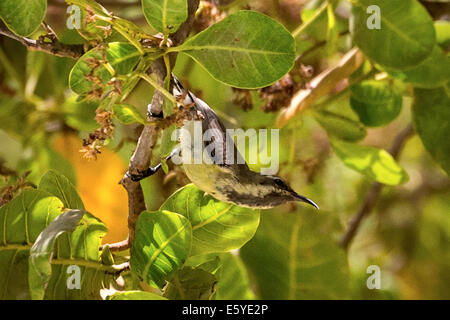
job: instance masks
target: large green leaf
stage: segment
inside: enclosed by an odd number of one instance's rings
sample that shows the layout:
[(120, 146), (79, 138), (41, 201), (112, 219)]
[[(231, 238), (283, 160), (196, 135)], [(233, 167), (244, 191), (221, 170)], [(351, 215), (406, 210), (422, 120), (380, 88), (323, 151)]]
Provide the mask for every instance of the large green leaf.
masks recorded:
[(142, 0), (142, 9), (145, 17), (149, 24), (154, 27), (157, 31), (161, 32), (165, 35), (175, 32), (186, 19), (187, 17), (187, 0)]
[(30, 250), (29, 265), (29, 280), (31, 297), (34, 299), (42, 299), (45, 295), (45, 288), (51, 276), (51, 266), (50, 261), (56, 240), (58, 236), (65, 232), (74, 231), (79, 222), (84, 215), (84, 211), (76, 209), (74, 210), (70, 210), (59, 215), (44, 229), (38, 237)]
[(40, 190), (46, 191), (60, 199), (64, 203), (65, 208), (78, 209), (84, 209), (84, 205), (73, 184), (64, 176), (54, 170), (50, 170), (42, 177), (39, 186)]
[(193, 243), (191, 255), (204, 254), (214, 252), (225, 252), (242, 247), (248, 241), (252, 238), (258, 226), (260, 214), (258, 210), (254, 210), (219, 201), (202, 191), (192, 184), (190, 184), (180, 189), (176, 192), (162, 205), (161, 210), (167, 210), (178, 213), (186, 217), (190, 222), (192, 226)]
[(348, 167), (361, 173), (370, 179), (372, 179), (384, 184), (391, 185), (398, 185), (408, 181), (408, 175), (404, 169), (400, 167), (391, 155), (387, 151), (373, 147), (355, 144), (337, 140), (332, 140), (333, 149), (337, 155), (344, 163)]
[(269, 17), (260, 13), (252, 11), (240, 11), (229, 16), (189, 39), (182, 46), (170, 48), (171, 51), (179, 51), (188, 55), (205, 68), (214, 78), (231, 86), (242, 88), (255, 88), (267, 86), (279, 79), (292, 68), (295, 57), (295, 45), (293, 37), (281, 24)]
[(107, 300), (167, 300), (167, 298), (161, 296), (156, 294), (144, 291), (135, 290), (131, 291), (117, 292), (112, 295), (108, 296)]
[(443, 168), (448, 175), (450, 175), (450, 145), (449, 141), (450, 135), (450, 93), (448, 88), (443, 87), (434, 89), (415, 89), (415, 102), (413, 108), (413, 117), (416, 130), (427, 150), (438, 164)]
[(367, 80), (359, 83), (350, 87), (352, 92), (350, 99), (350, 103), (352, 108), (358, 115), (361, 122), (367, 126), (382, 126), (390, 122), (398, 116), (401, 110), (402, 104), (402, 97), (389, 83), (371, 80)]
[(432, 88), (441, 86), (448, 82), (450, 78), (450, 56), (446, 56), (438, 45), (436, 45), (431, 55), (415, 67), (404, 71), (393, 72), (389, 72), (394, 76), (417, 87)]
[[(106, 226), (98, 219), (86, 211), (77, 226), (73, 232), (65, 232), (59, 236), (54, 246), (51, 262), (51, 276), (45, 288), (45, 299), (101, 299), (100, 290), (104, 288), (109, 288), (115, 270), (108, 265), (102, 264), (101, 257), (100, 246), (102, 237), (106, 234), (107, 230)], [(72, 274), (68, 268), (74, 268), (71, 266), (78, 266), (80, 271), (80, 289), (69, 289), (67, 283), (71, 274)]]
[[(107, 50), (97, 47), (92, 49), (83, 55), (77, 62), (72, 69), (69, 76), (69, 84), (71, 89), (78, 94), (86, 94), (99, 89), (103, 90), (108, 87), (108, 83), (115, 74), (126, 74), (132, 71), (132, 70), (137, 63), (140, 57), (139, 51), (132, 45), (128, 43), (115, 42), (108, 44)], [(105, 63), (109, 63), (114, 72), (112, 73), (105, 67)], [(95, 85), (92, 78), (98, 78), (101, 82)]]
[(338, 226), (330, 215), (315, 215), (312, 210), (303, 210), (284, 214), (277, 212), (265, 212), (261, 220), (261, 225), (253, 239), (240, 250), (240, 255), (256, 281), (257, 289), (260, 299), (343, 299), (348, 298), (348, 267), (345, 252), (338, 246), (333, 238), (333, 232), (337, 231)]
[(247, 270), (240, 257), (231, 253), (225, 253), (220, 255), (221, 266), (219, 272), (219, 281), (217, 285), (215, 298), (218, 300), (246, 300), (255, 299), (255, 295), (250, 288), (250, 282)]
[(45, 17), (47, 6), (47, 0), (0, 0), (0, 17), (11, 30), (15, 33), (22, 36), (27, 36), (34, 32), (39, 26)]
[(177, 273), (174, 279), (168, 285), (164, 292), (164, 296), (172, 300), (210, 300), (215, 291), (215, 287), (218, 279), (212, 274), (200, 268), (184, 267), (181, 271)]
[(55, 217), (62, 213), (63, 203), (57, 198), (46, 192), (38, 190), (25, 190), (10, 202), (0, 208), (0, 220), (2, 227), (0, 231), (0, 299), (22, 299), (29, 298), (28, 281), (28, 258), (30, 249), (36, 239), (43, 229), (45, 229)]
[[(424, 7), (416, 0), (352, 0), (352, 18), (351, 29), (355, 43), (367, 56), (376, 62), (384, 66), (396, 69), (405, 69), (413, 66), (423, 61), (426, 57), (430, 55), (435, 44), (435, 32), (432, 19), (429, 15)], [(367, 24), (370, 20), (371, 14), (367, 13), (368, 6), (378, 6), (380, 10), (380, 29), (375, 28), (369, 29)]]
[(136, 227), (136, 237), (131, 250), (131, 268), (140, 278), (152, 285), (163, 287), (166, 281), (171, 279), (178, 270), (181, 269), (189, 254), (191, 249), (191, 244), (192, 232), (190, 222), (184, 217), (176, 213), (165, 210), (154, 212), (144, 212), (140, 214)]

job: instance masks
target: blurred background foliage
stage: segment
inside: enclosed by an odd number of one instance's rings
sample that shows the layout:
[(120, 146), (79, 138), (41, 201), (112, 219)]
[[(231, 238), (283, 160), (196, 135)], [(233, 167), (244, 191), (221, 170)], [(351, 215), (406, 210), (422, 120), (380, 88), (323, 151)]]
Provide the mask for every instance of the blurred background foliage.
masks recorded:
[[(362, 223), (354, 240), (347, 251), (339, 247), (339, 241), (350, 219), (360, 207), (373, 182), (345, 166), (333, 151), (328, 138), (314, 110), (308, 110), (280, 130), (280, 176), (286, 178), (294, 189), (316, 201), (322, 209), (318, 212), (301, 205), (289, 204), (262, 212), (260, 226), (254, 238), (238, 252), (223, 257), (223, 269), (234, 270), (225, 277), (229, 283), (244, 283), (244, 287), (230, 293), (230, 288), (218, 289), (217, 298), (313, 299), (318, 298), (390, 299), (417, 299), (450, 298), (450, 184), (446, 175), (433, 161), (417, 135), (408, 140), (398, 160), (409, 176), (409, 181), (399, 186), (385, 186), (374, 210)], [(0, 188), (18, 184), (25, 173), (29, 172), (26, 180), (35, 185), (49, 168), (57, 170), (74, 183), (87, 209), (104, 222), (109, 230), (103, 242), (121, 241), (127, 236), (127, 199), (125, 190), (118, 183), (124, 173), (142, 127), (139, 123), (127, 126), (115, 121), (114, 135), (95, 160), (85, 160), (79, 151), (82, 147), (82, 140), (99, 126), (95, 119), (96, 102), (78, 101), (68, 87), (68, 75), (75, 61), (28, 50), (16, 41), (0, 36), (0, 147), (1, 171)], [(215, 80), (201, 67), (185, 55), (179, 55), (174, 72), (191, 90), (215, 109), (227, 127), (252, 128), (274, 128), (278, 112), (271, 112), (257, 91), (251, 91), (252, 104), (245, 107), (239, 97), (240, 92)], [(298, 54), (307, 52), (293, 69), (302, 85), (328, 67), (334, 65), (351, 46), (348, 30), (348, 7), (343, 6), (336, 16), (336, 32), (342, 35), (332, 44), (327, 36), (327, 23), (316, 23), (309, 27), (304, 36), (296, 38)], [(212, 3), (220, 5), (215, 18), (224, 10), (231, 12), (244, 8), (260, 11), (276, 19), (292, 30), (313, 14), (321, 1), (292, 0), (218, 1)], [(171, 193), (188, 182), (182, 171), (169, 163), (170, 173), (161, 172), (142, 182), (148, 210), (156, 210)], [(412, 98), (404, 97), (399, 115), (384, 127), (368, 127), (362, 144), (388, 149), (397, 133), (410, 123)], [(66, 5), (60, 0), (49, 0), (46, 20), (64, 43), (84, 43), (76, 31), (65, 29)], [(150, 33), (155, 33), (145, 21), (138, 1), (130, 0), (110, 1), (100, 1), (117, 15), (132, 20)], [(154, 89), (142, 80), (126, 101), (145, 114)], [(366, 285), (368, 265), (378, 265), (381, 269), (381, 290), (369, 290)], [(359, 116), (350, 108), (348, 94), (328, 104), (328, 110), (340, 110), (357, 121)], [(434, 20), (448, 19), (448, 5), (440, 3), (423, 1)], [(211, 3), (201, 2), (205, 10), (211, 10)], [(154, 164), (160, 160), (158, 149), (154, 154)], [(120, 39), (120, 35), (113, 33), (110, 39)], [(199, 18), (197, 31), (203, 27)]]

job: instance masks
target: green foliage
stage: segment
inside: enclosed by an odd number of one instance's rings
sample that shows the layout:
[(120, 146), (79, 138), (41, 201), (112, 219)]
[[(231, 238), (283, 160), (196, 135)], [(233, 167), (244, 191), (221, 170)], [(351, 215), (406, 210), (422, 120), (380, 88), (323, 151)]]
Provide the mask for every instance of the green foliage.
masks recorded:
[[(448, 241), (448, 184), (445, 176), (428, 164), (421, 143), (446, 174), (450, 174), (449, 123), (449, 23), (431, 20), (436, 15), (427, 2), (415, 0), (351, 0), (351, 9), (338, 1), (300, 1), (302, 25), (296, 26), (270, 1), (258, 3), (258, 12), (245, 10), (241, 1), (212, 10), (203, 5), (184, 44), (174, 45), (171, 37), (187, 20), (187, 0), (145, 0), (107, 9), (93, 0), (65, 0), (81, 8), (81, 29), (64, 30), (64, 19), (55, 23), (55, 14), (46, 14), (47, 0), (0, 0), (0, 18), (13, 33), (36, 40), (45, 31), (43, 20), (56, 29), (57, 41), (51, 35), (39, 38), (47, 47), (72, 48), (65, 44), (81, 44), (85, 53), (77, 61), (28, 50), (13, 39), (2, 38), (0, 49), (0, 214), (0, 299), (88, 299), (135, 300), (200, 299), (302, 299), (447, 297)], [(168, 80), (154, 78), (153, 62), (159, 58), (166, 63), (188, 88), (214, 108), (228, 127), (273, 128), (279, 109), (292, 105), (298, 92), (306, 95), (297, 117), (290, 119), (290, 126), (280, 131), (280, 175), (298, 192), (321, 202), (320, 214), (297, 204), (282, 206), (263, 212), (221, 202), (184, 180), (185, 176), (163, 159), (161, 163), (165, 176), (158, 174), (142, 183), (148, 210), (141, 213), (136, 226), (135, 240), (129, 251), (113, 252), (108, 245), (99, 247), (107, 230), (106, 225), (94, 216), (108, 210), (107, 206), (92, 214), (85, 211), (105, 195), (103, 179), (99, 181), (88, 165), (59, 155), (60, 146), (51, 144), (68, 133), (79, 136), (83, 154), (97, 151), (101, 162), (112, 149), (128, 162), (143, 126), (153, 125), (145, 118), (145, 108), (154, 93), (140, 80), (145, 79), (165, 96), (163, 116), (176, 116)], [(355, 244), (345, 251), (337, 244), (344, 231), (337, 221), (347, 222), (359, 205), (371, 180), (392, 186), (383, 190), (372, 215), (362, 222)], [(387, 151), (392, 134), (412, 121), (419, 137), (410, 141), (397, 161)], [(152, 164), (168, 156), (177, 142), (170, 140), (176, 125), (171, 125), (152, 141), (153, 153)], [(363, 52), (356, 71), (342, 80), (332, 67), (344, 68), (341, 57), (355, 46)], [(382, 290), (368, 290), (366, 268), (370, 263), (382, 267)], [(368, 22), (375, 17), (366, 10), (371, 4), (381, 8), (381, 29), (369, 29)], [(67, 288), (72, 264), (81, 270), (81, 289)], [(243, 110), (237, 96), (250, 99), (254, 109)], [(246, 149), (273, 153), (270, 145)], [(108, 172), (119, 180), (126, 168)], [(268, 88), (251, 91), (234, 91), (230, 87), (255, 89), (273, 85)], [(126, 284), (116, 292), (119, 272)], [(412, 180), (398, 192), (396, 186), (409, 181), (405, 166)], [(320, 77), (310, 80), (307, 69)], [(248, 165), (257, 171), (262, 163)], [(130, 269), (117, 267), (130, 262)], [(86, 191), (86, 180), (94, 182)]]
[(140, 123), (145, 125), (145, 120), (144, 118), (135, 107), (129, 104), (115, 104), (113, 107), (113, 112), (117, 119), (124, 124)]
[[(384, 66), (396, 69), (406, 69), (419, 63), (431, 54), (436, 40), (433, 22), (423, 6), (416, 0), (393, 0), (389, 1), (381, 0), (354, 0), (352, 3), (352, 14), (353, 20), (351, 25), (353, 38), (358, 47), (370, 58), (376, 62)], [(367, 8), (372, 5), (377, 5), (380, 9), (381, 29), (374, 28), (370, 29), (366, 26), (370, 14), (366, 13)]]
[(336, 231), (337, 226), (331, 217), (317, 215), (311, 210), (299, 210), (288, 214), (282, 214), (275, 212), (268, 212), (263, 215), (260, 227), (254, 238), (245, 246), (241, 250), (241, 256), (256, 280), (259, 294), (262, 299), (344, 299), (348, 297), (348, 268), (345, 254), (343, 250), (339, 248), (332, 237), (332, 233)]
[(179, 214), (165, 210), (157, 212), (142, 212), (136, 226), (136, 238), (131, 250), (131, 265), (134, 271), (142, 279), (152, 285), (163, 287), (165, 284), (165, 280), (170, 280), (185, 262), (190, 252), (191, 246), (192, 230), (189, 222), (186, 218)]
[(145, 17), (150, 25), (152, 25), (157, 31), (161, 32), (166, 36), (177, 31), (181, 24), (186, 20), (187, 16), (187, 0), (142, 0), (142, 9)]
[(108, 300), (167, 300), (167, 299), (159, 295), (150, 292), (134, 290), (135, 291), (131, 291), (117, 292), (112, 295), (108, 296)]
[(242, 88), (255, 88), (267, 86), (279, 79), (292, 68), (295, 56), (294, 40), (291, 35), (284, 27), (274, 20), (262, 14), (252, 11), (241, 11), (231, 15), (191, 38), (179, 47), (174, 47), (173, 51), (185, 53), (206, 69), (214, 78), (231, 86)]
[[(126, 43), (117, 43), (110, 43), (106, 51), (101, 48), (95, 48), (90, 50), (81, 57), (74, 66), (70, 73), (69, 80), (70, 88), (76, 93), (81, 95), (89, 93), (97, 89), (101, 89), (106, 86), (113, 76), (127, 74), (132, 70), (139, 60), (140, 52), (133, 45)], [(99, 82), (93, 82), (95, 77)]]
[(15, 33), (22, 36), (27, 36), (33, 33), (39, 26), (45, 17), (47, 6), (47, 0), (35, 0), (31, 1), (27, 0), (2, 0), (0, 3), (0, 17), (11, 30)]
[(211, 253), (224, 252), (239, 248), (252, 238), (259, 224), (259, 211), (241, 207), (219, 201), (199, 189), (192, 184), (190, 184), (177, 191), (161, 206), (161, 210), (166, 210), (178, 213), (186, 217), (190, 222), (192, 226), (193, 243), (191, 255)]
[(445, 55), (440, 47), (436, 45), (433, 50), (431, 55), (419, 64), (414, 67), (404, 71), (395, 72), (395, 70), (389, 73), (405, 82), (410, 83), (416, 87), (431, 88), (442, 86), (450, 79), (450, 57)]
[[(36, 190), (26, 190), (10, 202), (0, 208), (0, 220), (5, 227), (0, 229), (0, 238), (2, 242), (0, 253), (0, 281), (2, 290), (1, 295), (1, 299), (24, 299), (30, 297), (28, 289), (28, 259), (30, 248), (41, 232), (52, 220), (62, 212), (63, 204), (59, 199), (44, 191)], [(12, 277), (18, 280), (13, 282)]]
[(67, 211), (57, 216), (41, 233), (33, 245), (30, 251), (29, 264), (29, 276), (30, 290), (32, 299), (43, 299), (45, 293), (45, 289), (51, 276), (51, 266), (50, 261), (51, 257), (57, 237), (66, 232), (73, 232), (85, 213), (86, 212), (76, 209)]
[(343, 114), (336, 113), (332, 111), (325, 110), (321, 110), (314, 114), (315, 118), (319, 123), (327, 132), (330, 136), (349, 141), (356, 141), (360, 140), (366, 136), (366, 129), (362, 123)]
[(450, 146), (449, 142), (450, 132), (450, 94), (447, 87), (432, 89), (415, 89), (415, 101), (413, 111), (413, 116), (414, 122), (417, 132), (421, 139), (425, 147), (434, 159), (444, 170), (450, 176)]
[(49, 170), (40, 180), (39, 189), (47, 192), (55, 196), (61, 200), (65, 208), (80, 209), (84, 209), (84, 205), (73, 184), (64, 176), (53, 170)]
[(401, 110), (402, 104), (402, 97), (398, 91), (390, 83), (370, 80), (368, 81), (364, 81), (352, 86), (351, 89), (352, 93), (350, 99), (350, 103), (352, 108), (358, 115), (361, 122), (365, 125), (370, 127), (386, 125), (398, 116)]
[(386, 151), (378, 148), (354, 144), (337, 140), (332, 140), (333, 148), (337, 155), (344, 163), (348, 167), (361, 173), (370, 179), (389, 185), (396, 185), (404, 183), (408, 180), (408, 175), (404, 169), (400, 167), (390, 154)]
[(210, 273), (200, 268), (185, 267), (177, 274), (175, 279), (169, 284), (165, 290), (164, 296), (172, 300), (209, 300), (215, 292), (215, 285), (217, 282), (216, 277)]

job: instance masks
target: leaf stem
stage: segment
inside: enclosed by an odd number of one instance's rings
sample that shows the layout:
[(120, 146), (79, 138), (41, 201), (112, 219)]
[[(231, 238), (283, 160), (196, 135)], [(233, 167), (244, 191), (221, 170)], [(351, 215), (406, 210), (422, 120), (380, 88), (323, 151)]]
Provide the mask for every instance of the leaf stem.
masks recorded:
[(302, 24), (298, 27), (292, 32), (292, 36), (295, 38), (302, 34), (313, 22), (317, 20), (320, 15), (327, 10), (328, 5), (328, 1), (324, 1), (320, 7), (318, 9), (312, 18)]
[(140, 74), (139, 77), (140, 77), (146, 81), (156, 89), (162, 93), (168, 100), (176, 104), (177, 102), (177, 101), (173, 95), (162, 86), (161, 86), (147, 74)]

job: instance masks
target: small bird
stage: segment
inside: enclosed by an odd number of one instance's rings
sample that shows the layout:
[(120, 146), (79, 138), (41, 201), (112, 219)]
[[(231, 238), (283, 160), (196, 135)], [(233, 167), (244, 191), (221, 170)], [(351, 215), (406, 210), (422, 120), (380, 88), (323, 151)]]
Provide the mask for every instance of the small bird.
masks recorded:
[[(179, 108), (186, 106), (192, 106), (192, 119), (184, 121), (179, 136), (180, 148), (172, 153), (169, 158), (181, 151), (181, 158), (190, 155), (191, 159), (196, 158), (193, 140), (195, 119), (200, 119), (203, 133), (209, 130), (212, 134), (211, 141), (202, 141), (204, 148), (208, 148), (209, 144), (214, 143), (214, 147), (210, 157), (209, 161), (198, 163), (182, 163), (185, 172), (188, 177), (197, 187), (221, 201), (235, 204), (243, 207), (267, 209), (292, 201), (299, 201), (307, 203), (319, 209), (313, 201), (297, 193), (280, 177), (268, 175), (263, 175), (250, 169), (236, 147), (232, 139), (227, 139), (226, 129), (216, 114), (206, 103), (184, 88), (178, 79), (172, 74), (173, 94), (178, 101), (182, 102)], [(137, 175), (130, 176), (134, 180), (139, 180), (155, 173), (162, 166), (160, 164)], [(227, 152), (227, 148), (233, 148), (233, 152)], [(229, 159), (230, 155), (233, 155), (233, 159)]]

